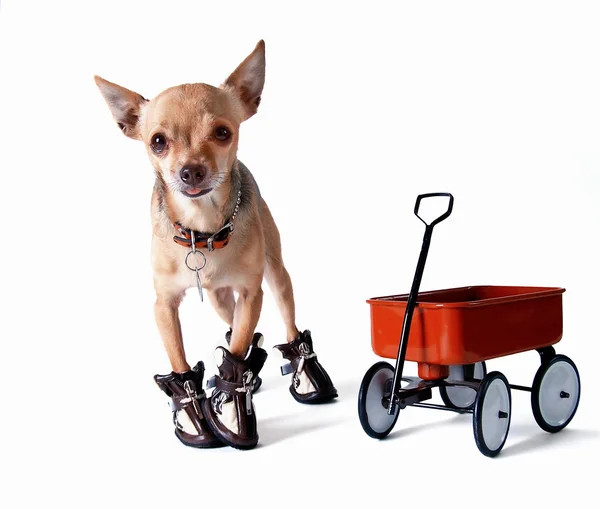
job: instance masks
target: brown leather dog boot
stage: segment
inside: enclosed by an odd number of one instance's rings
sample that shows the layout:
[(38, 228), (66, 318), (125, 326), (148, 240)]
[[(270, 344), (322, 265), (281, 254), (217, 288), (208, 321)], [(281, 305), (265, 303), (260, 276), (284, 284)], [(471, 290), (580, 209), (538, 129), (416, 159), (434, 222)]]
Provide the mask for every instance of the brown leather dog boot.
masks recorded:
[(221, 447), (225, 445), (210, 431), (203, 416), (200, 403), (207, 397), (202, 387), (204, 372), (204, 365), (201, 360), (192, 370), (180, 374), (175, 372), (165, 375), (155, 375), (154, 379), (161, 390), (171, 398), (170, 404), (173, 415), (173, 422), (175, 426), (175, 434), (182, 443), (188, 446), (200, 448), (208, 448)]
[(320, 403), (328, 401), (338, 396), (337, 391), (326, 371), (318, 360), (313, 348), (313, 343), (310, 331), (305, 329), (293, 342), (278, 345), (274, 347), (288, 362), (281, 366), (282, 375), (293, 373), (292, 382), (289, 389), (295, 400), (301, 403)]
[(215, 388), (210, 398), (203, 401), (202, 406), (206, 421), (213, 433), (222, 441), (232, 447), (239, 449), (250, 449), (256, 446), (258, 441), (256, 414), (252, 399), (252, 382), (262, 368), (267, 357), (267, 353), (263, 349), (252, 347), (245, 360), (235, 356), (223, 347), (216, 347), (215, 356), (219, 372), (215, 379)]

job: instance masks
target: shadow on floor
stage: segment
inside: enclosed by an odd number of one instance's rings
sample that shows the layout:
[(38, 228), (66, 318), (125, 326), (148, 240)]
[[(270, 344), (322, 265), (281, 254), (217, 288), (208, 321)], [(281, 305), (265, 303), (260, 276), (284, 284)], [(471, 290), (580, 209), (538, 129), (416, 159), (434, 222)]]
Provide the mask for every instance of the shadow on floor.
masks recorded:
[[(559, 432), (551, 434), (544, 431), (537, 426), (527, 425), (525, 426), (515, 426), (515, 431), (520, 430), (520, 436), (526, 435), (526, 438), (514, 444), (510, 444), (510, 441), (513, 429), (509, 430), (509, 434), (507, 439), (507, 443), (498, 456), (504, 457), (508, 457), (526, 453), (541, 448), (549, 448), (561, 446), (571, 443), (597, 439), (600, 435), (599, 431), (586, 429), (566, 428)], [(525, 434), (520, 428), (527, 429)]]
[(458, 414), (448, 419), (446, 419), (441, 421), (415, 425), (399, 429), (390, 433), (386, 439), (387, 440), (393, 440), (406, 437), (410, 435), (428, 431), (437, 428), (460, 425), (462, 426), (470, 424), (472, 421), (472, 416), (469, 414)]

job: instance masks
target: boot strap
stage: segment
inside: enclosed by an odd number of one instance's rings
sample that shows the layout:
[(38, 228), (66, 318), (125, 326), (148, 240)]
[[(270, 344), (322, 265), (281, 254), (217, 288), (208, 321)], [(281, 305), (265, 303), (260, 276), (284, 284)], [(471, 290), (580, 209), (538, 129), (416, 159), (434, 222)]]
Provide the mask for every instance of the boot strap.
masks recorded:
[(248, 370), (244, 374), (244, 379), (242, 383), (229, 382), (224, 380), (219, 376), (215, 376), (215, 386), (216, 390), (235, 396), (235, 395), (240, 396), (244, 395), (246, 404), (246, 415), (252, 415), (252, 392), (254, 377), (252, 371)]
[[(209, 389), (217, 387), (217, 379), (221, 380), (220, 379), (217, 375), (214, 375), (206, 381), (206, 389)], [(256, 376), (252, 379), (251, 385), (253, 388), (256, 382)], [(243, 387), (243, 384), (234, 384), (232, 385), (237, 385), (236, 389), (240, 387), (244, 388)], [(227, 389), (221, 388), (224, 392), (232, 392)], [(229, 382), (226, 382), (222, 380), (220, 381), (224, 384), (229, 384)], [(221, 385), (222, 388), (225, 385)]]
[(184, 384), (184, 388), (186, 391), (186, 395), (182, 395), (172, 394), (170, 405), (172, 410), (175, 411), (184, 409), (191, 405), (193, 405), (197, 413), (201, 416), (202, 415), (199, 410), (199, 406), (197, 406), (197, 402), (205, 398), (206, 396), (205, 392), (203, 391), (199, 394), (196, 392), (194, 384), (189, 383), (187, 380)]
[(206, 389), (210, 389), (215, 387), (216, 385), (216, 375), (214, 375), (206, 381)]
[(312, 352), (312, 353), (305, 355), (300, 355), (291, 360), (290, 362), (285, 364), (280, 367), (282, 376), (297, 372), (299, 374), (301, 374), (304, 368), (306, 361), (313, 359), (316, 361), (316, 353)]
[(224, 380), (218, 376), (214, 376), (214, 385), (217, 390), (228, 393), (233, 395), (237, 392), (245, 392), (243, 384), (239, 383), (229, 382)]

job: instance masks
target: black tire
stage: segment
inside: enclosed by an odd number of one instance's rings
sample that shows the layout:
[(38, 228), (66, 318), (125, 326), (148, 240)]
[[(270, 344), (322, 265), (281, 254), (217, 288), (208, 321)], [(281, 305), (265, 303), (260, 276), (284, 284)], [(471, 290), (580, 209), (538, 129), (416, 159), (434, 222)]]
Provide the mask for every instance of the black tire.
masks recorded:
[(486, 375), (482, 381), (478, 391), (474, 406), (473, 417), (473, 430), (476, 444), (482, 454), (489, 457), (494, 457), (499, 454), (505, 443), (510, 429), (511, 413), (511, 396), (510, 387), (506, 378), (502, 373), (495, 371)]
[(541, 429), (550, 433), (556, 433), (563, 429), (571, 422), (578, 408), (581, 390), (579, 372), (571, 359), (563, 355), (557, 355), (548, 362), (540, 367), (536, 373), (532, 386), (531, 402), (534, 418)]
[[(447, 387), (443, 385), (440, 388), (440, 395), (442, 400), (447, 407), (460, 410), (467, 410), (472, 409), (475, 401), (477, 392), (466, 387)], [(455, 366), (450, 366), (450, 370), (457, 367), (462, 367), (462, 380), (466, 380), (474, 377), (469, 372), (477, 371), (477, 367), (480, 365), (481, 377), (474, 376), (476, 377), (474, 378), (483, 379), (487, 373), (487, 368), (485, 362), (479, 362), (471, 365)], [(472, 397), (466, 398), (473, 401), (466, 405), (461, 395), (462, 391), (466, 391), (468, 393), (472, 393)]]
[(375, 364), (366, 372), (361, 383), (358, 398), (358, 412), (360, 422), (365, 432), (372, 438), (381, 439), (386, 437), (392, 430), (397, 420), (399, 413), (398, 405), (393, 416), (387, 415), (387, 408), (383, 403), (382, 398), (389, 379), (393, 379), (394, 373), (394, 368), (387, 362), (382, 361)]

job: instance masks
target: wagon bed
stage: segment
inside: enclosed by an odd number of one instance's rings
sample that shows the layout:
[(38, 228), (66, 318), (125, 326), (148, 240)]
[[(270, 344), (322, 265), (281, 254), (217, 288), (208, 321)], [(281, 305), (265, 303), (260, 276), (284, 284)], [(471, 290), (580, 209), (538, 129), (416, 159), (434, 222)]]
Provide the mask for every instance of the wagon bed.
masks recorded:
[[(517, 353), (550, 346), (560, 341), (563, 331), (562, 308), (562, 295), (566, 289), (558, 287), (506, 286), (469, 286), (419, 293), (408, 340), (406, 360), (423, 363), (445, 365), (470, 364)], [(373, 351), (383, 358), (396, 358), (409, 294), (380, 297), (369, 299), (371, 318), (371, 338)]]

